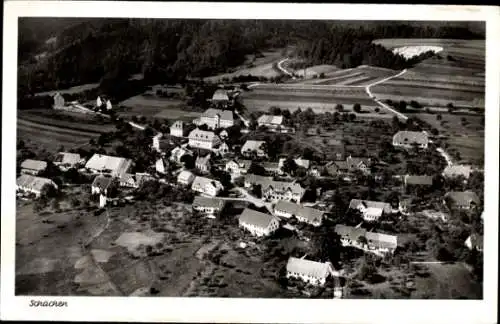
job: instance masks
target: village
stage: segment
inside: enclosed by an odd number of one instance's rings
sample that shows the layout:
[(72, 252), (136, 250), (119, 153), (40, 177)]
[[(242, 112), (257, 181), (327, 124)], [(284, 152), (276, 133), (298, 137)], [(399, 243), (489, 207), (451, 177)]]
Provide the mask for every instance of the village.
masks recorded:
[[(482, 202), (473, 185), (482, 174), (478, 167), (454, 164), (442, 154), (429, 133), (408, 121), (402, 122), (394, 117), (392, 139), (377, 144), (383, 150), (378, 155), (348, 151), (342, 139), (332, 142), (327, 159), (310, 149), (298, 150), (275, 139), (290, 138), (301, 133), (306, 142), (322, 132), (316, 128), (305, 129), (288, 111), (273, 109), (251, 121), (235, 106), (241, 89), (228, 90), (220, 87), (214, 92), (209, 108), (199, 117), (191, 121), (177, 120), (167, 127), (155, 129), (132, 120), (116, 120), (119, 137), (131, 132), (140, 134), (134, 143), (136, 151), (122, 147), (123, 155), (98, 152), (87, 157), (71, 149), (60, 152), (50, 161), (33, 158), (20, 161), (16, 186), (18, 199), (26, 201), (34, 200), (34, 210), (39, 211), (51, 203), (57, 209), (66, 191), (81, 185), (92, 198), (87, 204), (101, 210), (123, 206), (162, 192), (170, 192), (169, 197), (189, 207), (194, 215), (202, 216), (209, 223), (232, 217), (242, 233), (241, 238), (232, 243), (245, 250), (264, 243), (267, 238), (293, 234), (301, 241), (320, 248), (289, 254), (285, 267), (276, 273), (276, 281), (288, 289), (296, 289), (300, 295), (314, 295), (318, 289), (328, 289), (333, 298), (355, 298), (357, 288), (348, 281), (355, 275), (357, 279), (376, 283), (381, 259), (391, 264), (395, 258), (399, 264), (403, 254), (409, 269), (421, 262), (450, 262), (461, 260), (482, 251)], [(458, 217), (476, 230), (462, 231), (448, 240), (409, 225), (412, 218), (426, 218), (435, 222), (439, 233), (446, 232), (447, 221)], [(57, 92), (54, 96), (54, 109), (78, 109), (82, 112), (105, 115), (114, 107), (105, 97), (98, 97), (92, 110), (75, 103), (66, 103), (63, 96)], [(396, 174), (388, 172), (391, 162), (381, 159), (388, 151), (422, 167), (432, 161), (441, 160), (438, 164), (412, 174), (408, 165), (404, 173)], [(353, 252), (362, 261), (360, 268), (353, 272), (349, 264)], [(414, 284), (410, 277), (403, 288), (412, 291)], [(458, 238), (462, 243), (458, 250), (467, 252), (456, 252)], [(104, 143), (112, 139), (98, 139)], [(74, 207), (81, 204), (73, 201)]]

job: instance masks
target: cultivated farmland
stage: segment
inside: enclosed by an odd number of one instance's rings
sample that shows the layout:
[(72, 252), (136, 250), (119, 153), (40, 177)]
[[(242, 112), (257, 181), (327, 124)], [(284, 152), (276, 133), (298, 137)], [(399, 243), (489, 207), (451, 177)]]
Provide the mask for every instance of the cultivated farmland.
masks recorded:
[(149, 118), (176, 119), (192, 120), (200, 115), (202, 113), (191, 111), (187, 111), (182, 109), (185, 105), (183, 101), (179, 99), (163, 98), (159, 98), (155, 96), (149, 96), (140, 95), (129, 98), (119, 104), (124, 109), (118, 113), (121, 116), (128, 117), (140, 115)]

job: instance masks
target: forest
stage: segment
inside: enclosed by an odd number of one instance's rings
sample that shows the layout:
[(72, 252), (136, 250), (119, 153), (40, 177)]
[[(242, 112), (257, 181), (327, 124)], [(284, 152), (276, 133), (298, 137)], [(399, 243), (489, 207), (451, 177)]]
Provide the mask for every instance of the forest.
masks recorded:
[[(372, 43), (373, 39), (394, 37), (421, 38), (427, 37), (442, 38), (484, 38), (484, 34), (459, 25), (428, 24), (424, 25), (414, 24), (374, 23), (319, 21), (288, 21), (169, 19), (125, 19), (67, 18), (48, 21), (44, 18), (22, 18), (19, 22), (19, 48), (18, 86), (20, 96), (47, 90), (62, 89), (81, 84), (99, 82), (103, 80), (126, 80), (134, 74), (142, 73), (146, 84), (163, 83), (175, 83), (223, 72), (244, 62), (246, 54), (255, 54), (271, 48), (295, 47), (297, 55), (312, 64), (333, 64), (346, 68), (366, 64), (396, 69), (407, 67), (426, 57), (408, 60)], [(36, 59), (35, 54), (45, 53), (42, 59)], [(55, 41), (45, 42), (50, 37), (55, 37)]]

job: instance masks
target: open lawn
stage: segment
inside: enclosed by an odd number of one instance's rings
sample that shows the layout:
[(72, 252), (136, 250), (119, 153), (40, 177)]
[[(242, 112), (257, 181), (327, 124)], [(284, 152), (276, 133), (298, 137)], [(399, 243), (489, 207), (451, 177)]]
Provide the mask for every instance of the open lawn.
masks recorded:
[(128, 117), (135, 116), (143, 116), (147, 118), (176, 119), (191, 120), (201, 115), (201, 112), (189, 111), (181, 109), (185, 106), (184, 101), (177, 99), (161, 98), (151, 95), (152, 96), (137, 95), (139, 96), (132, 97), (120, 103), (120, 106), (125, 107), (119, 113), (120, 116)]

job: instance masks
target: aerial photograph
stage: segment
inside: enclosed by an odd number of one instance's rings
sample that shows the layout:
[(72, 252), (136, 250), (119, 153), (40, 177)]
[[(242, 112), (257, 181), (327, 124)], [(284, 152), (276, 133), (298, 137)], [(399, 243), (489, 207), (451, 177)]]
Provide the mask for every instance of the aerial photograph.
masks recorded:
[(485, 116), (485, 21), (413, 21), (181, 19), (22, 17), (18, 21), (15, 240), (15, 296), (110, 296), (356, 299), (483, 299), (483, 235)]

